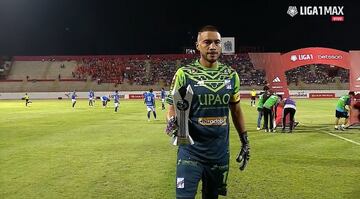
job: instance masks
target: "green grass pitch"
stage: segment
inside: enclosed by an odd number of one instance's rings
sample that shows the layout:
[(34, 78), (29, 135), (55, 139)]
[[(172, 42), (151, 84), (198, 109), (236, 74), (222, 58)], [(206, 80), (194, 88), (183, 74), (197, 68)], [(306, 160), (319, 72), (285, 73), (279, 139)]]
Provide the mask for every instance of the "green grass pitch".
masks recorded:
[[(177, 147), (170, 145), (170, 139), (164, 134), (165, 122), (165, 111), (161, 111), (161, 103), (157, 102), (158, 120), (148, 122), (146, 116), (146, 108), (141, 100), (127, 100), (121, 101), (119, 113), (114, 113), (112, 101), (107, 109), (102, 108), (98, 100), (94, 108), (88, 107), (86, 100), (78, 100), (75, 110), (71, 108), (71, 100), (34, 100), (30, 107), (25, 107), (23, 100), (1, 100), (0, 105), (0, 198), (127, 198), (131, 199), (146, 198), (162, 199), (175, 198), (175, 168)], [(355, 129), (342, 132), (333, 130), (335, 99), (333, 100), (297, 100), (298, 107), (296, 118), (300, 123), (293, 134), (279, 133), (270, 134), (255, 130), (257, 113), (255, 107), (251, 107), (248, 99), (241, 102), (244, 113), (251, 146), (251, 159), (246, 171), (240, 172), (234, 158), (240, 147), (239, 140), (233, 126), (231, 126), (230, 146), (231, 150), (230, 170), (228, 180), (228, 198), (236, 199), (245, 198), (332, 198), (360, 198), (360, 146), (328, 134), (333, 133), (360, 144), (360, 131)], [(201, 186), (196, 197), (201, 198)]]

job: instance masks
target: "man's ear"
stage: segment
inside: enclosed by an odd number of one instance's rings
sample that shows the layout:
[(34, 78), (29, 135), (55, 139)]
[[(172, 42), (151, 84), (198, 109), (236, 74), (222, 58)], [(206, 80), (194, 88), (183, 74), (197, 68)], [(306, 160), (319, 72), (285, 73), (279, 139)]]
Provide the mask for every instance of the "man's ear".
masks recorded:
[(196, 49), (199, 50), (199, 43), (197, 42), (195, 42), (196, 46)]

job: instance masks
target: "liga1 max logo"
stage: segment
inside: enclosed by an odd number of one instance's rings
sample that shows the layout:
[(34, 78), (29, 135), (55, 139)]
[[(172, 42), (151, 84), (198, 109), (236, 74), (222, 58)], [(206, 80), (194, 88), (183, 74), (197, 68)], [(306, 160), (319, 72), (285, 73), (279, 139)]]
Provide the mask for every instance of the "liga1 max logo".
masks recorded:
[(318, 16), (316, 15), (325, 16), (331, 16), (331, 21), (335, 21), (333, 22), (340, 21), (344, 21), (344, 6), (298, 6), (299, 7), (294, 6), (289, 6), (287, 12), (287, 14), (291, 16), (291, 17), (295, 17), (298, 14), (304, 16)]

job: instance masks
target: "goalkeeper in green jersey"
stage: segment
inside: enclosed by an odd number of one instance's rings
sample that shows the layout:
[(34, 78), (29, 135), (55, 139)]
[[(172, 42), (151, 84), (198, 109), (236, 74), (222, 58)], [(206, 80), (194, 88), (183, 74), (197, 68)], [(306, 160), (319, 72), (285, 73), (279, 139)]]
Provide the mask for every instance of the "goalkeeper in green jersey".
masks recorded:
[(235, 70), (219, 62), (218, 59), (221, 53), (221, 36), (217, 29), (213, 26), (205, 26), (199, 31), (197, 40), (196, 47), (200, 52), (200, 59), (178, 69), (174, 77), (167, 100), (169, 107), (167, 115), (168, 123), (166, 131), (169, 135), (176, 136), (176, 131), (177, 127), (173, 95), (179, 88), (191, 86), (194, 94), (191, 103), (188, 123), (189, 133), (193, 140), (194, 144), (179, 145), (177, 157), (176, 180), (176, 198), (195, 198), (199, 182), (202, 181), (202, 198), (218, 198), (219, 195), (226, 195), (227, 178), (229, 169), (229, 135), (230, 123), (229, 112), (231, 112), (232, 120), (241, 141), (241, 149), (236, 159), (240, 164), (240, 169), (244, 170), (249, 160), (249, 143), (244, 123), (244, 117), (240, 105), (240, 84), (239, 77)]

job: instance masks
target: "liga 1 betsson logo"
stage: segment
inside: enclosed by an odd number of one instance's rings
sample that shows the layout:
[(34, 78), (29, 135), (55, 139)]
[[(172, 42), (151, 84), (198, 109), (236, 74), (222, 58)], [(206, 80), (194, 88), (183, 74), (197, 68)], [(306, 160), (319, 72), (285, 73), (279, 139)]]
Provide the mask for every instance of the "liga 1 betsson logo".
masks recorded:
[(318, 55), (318, 59), (323, 59), (334, 60), (338, 60), (343, 58), (343, 56), (341, 55)]
[(290, 60), (294, 62), (300, 60), (298, 61), (307, 60), (312, 60), (314, 58), (312, 54), (301, 54), (299, 55), (292, 55), (290, 56)]
[(296, 6), (289, 6), (287, 11), (287, 15), (288, 14), (292, 17), (294, 17), (297, 13), (298, 15), (298, 12)]
[(295, 55), (291, 55), (290, 60), (294, 62), (295, 61), (297, 61), (297, 56)]
[(292, 55), (290, 56), (290, 60), (294, 62), (300, 60), (298, 61), (307, 60), (312, 60), (317, 57), (317, 59), (323, 60), (321, 59), (330, 60), (339, 60), (343, 59), (343, 56), (341, 55), (326, 54), (316, 55), (315, 56), (312, 54), (301, 54), (299, 55)]

